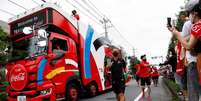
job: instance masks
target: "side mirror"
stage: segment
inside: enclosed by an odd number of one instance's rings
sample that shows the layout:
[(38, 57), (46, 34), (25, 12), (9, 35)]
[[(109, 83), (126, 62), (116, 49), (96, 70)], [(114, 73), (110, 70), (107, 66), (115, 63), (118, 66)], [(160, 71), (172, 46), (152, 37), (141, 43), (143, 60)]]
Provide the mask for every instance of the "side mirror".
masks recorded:
[(39, 29), (38, 32), (38, 38), (43, 38), (47, 39), (48, 33), (47, 34), (46, 30), (42, 29)]
[(47, 41), (45, 40), (37, 42), (37, 46), (41, 47), (45, 47), (47, 45)]
[(23, 29), (23, 33), (26, 35), (28, 35), (32, 33), (33, 31), (34, 30), (30, 27), (24, 27)]

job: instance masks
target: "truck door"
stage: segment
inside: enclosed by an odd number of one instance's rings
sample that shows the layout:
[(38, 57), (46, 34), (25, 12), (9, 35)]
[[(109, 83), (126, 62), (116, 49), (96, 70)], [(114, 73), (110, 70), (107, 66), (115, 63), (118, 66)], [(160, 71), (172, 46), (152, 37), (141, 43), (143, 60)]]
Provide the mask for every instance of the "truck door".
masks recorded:
[(49, 44), (48, 54), (52, 54), (52, 58), (50, 60), (50, 65), (52, 70), (48, 73), (51, 75), (46, 76), (47, 78), (52, 80), (55, 83), (56, 87), (56, 91), (57, 93), (61, 93), (65, 92), (66, 80), (75, 75), (78, 71), (76, 62), (77, 60), (77, 53), (72, 51), (76, 50), (75, 45), (72, 40), (68, 37), (67, 36), (55, 33), (51, 33)]

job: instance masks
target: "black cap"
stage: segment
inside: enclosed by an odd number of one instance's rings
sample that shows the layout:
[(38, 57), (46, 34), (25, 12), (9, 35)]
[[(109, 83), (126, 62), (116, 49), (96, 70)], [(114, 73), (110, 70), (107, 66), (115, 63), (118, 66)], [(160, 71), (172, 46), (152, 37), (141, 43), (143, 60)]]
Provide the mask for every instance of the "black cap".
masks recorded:
[(145, 54), (141, 56), (141, 60), (142, 59), (147, 56), (146, 55), (146, 54)]

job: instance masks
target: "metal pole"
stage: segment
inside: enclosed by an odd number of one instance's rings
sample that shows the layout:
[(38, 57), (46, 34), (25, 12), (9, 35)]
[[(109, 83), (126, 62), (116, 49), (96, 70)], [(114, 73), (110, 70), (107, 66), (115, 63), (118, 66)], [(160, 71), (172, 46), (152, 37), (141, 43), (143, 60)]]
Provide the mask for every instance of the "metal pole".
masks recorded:
[(109, 39), (108, 35), (107, 26), (108, 20), (105, 18), (103, 18), (104, 27), (105, 31), (105, 36), (108, 40)]

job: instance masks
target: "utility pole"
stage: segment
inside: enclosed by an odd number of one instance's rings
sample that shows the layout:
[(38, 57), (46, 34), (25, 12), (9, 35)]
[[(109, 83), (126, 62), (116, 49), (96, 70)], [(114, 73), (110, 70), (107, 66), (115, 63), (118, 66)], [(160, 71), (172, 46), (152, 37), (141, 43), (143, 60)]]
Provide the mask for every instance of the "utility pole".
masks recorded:
[(133, 56), (135, 56), (136, 52), (136, 48), (133, 48)]
[(109, 39), (108, 32), (107, 28), (108, 29), (107, 23), (111, 21), (107, 18), (105, 17), (104, 16), (103, 21), (105, 32), (105, 36), (108, 40)]

